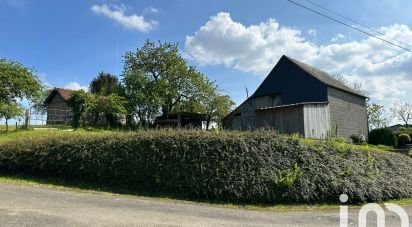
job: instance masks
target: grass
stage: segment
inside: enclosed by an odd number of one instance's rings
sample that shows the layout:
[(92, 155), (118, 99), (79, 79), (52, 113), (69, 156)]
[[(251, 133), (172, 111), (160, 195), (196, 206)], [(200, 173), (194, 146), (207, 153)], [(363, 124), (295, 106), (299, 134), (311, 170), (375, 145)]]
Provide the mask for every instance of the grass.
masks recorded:
[[(145, 199), (184, 204), (189, 204), (222, 208), (235, 209), (240, 209), (258, 211), (281, 212), (297, 212), (320, 211), (339, 209), (339, 204), (258, 204), (238, 204), (209, 201), (191, 201), (174, 198), (162, 195), (154, 195), (140, 194), (116, 188), (104, 187), (84, 182), (63, 180), (55, 178), (44, 178), (22, 175), (0, 174), (0, 183), (27, 186), (57, 190), (104, 195), (115, 196), (122, 196), (139, 199)], [(404, 199), (385, 201), (385, 203), (392, 203), (400, 205), (408, 205), (412, 204), (412, 198), (408, 198)], [(359, 208), (363, 205), (350, 205), (349, 208)]]
[(117, 188), (104, 187), (84, 182), (63, 180), (54, 178), (45, 178), (23, 175), (0, 174), (0, 183), (27, 186), (57, 190), (85, 193), (97, 194), (113, 196), (124, 196), (141, 199), (147, 199), (184, 204), (189, 204), (234, 209), (242, 209), (258, 211), (294, 212), (311, 211), (318, 211), (334, 209), (338, 209), (340, 207), (336, 204), (278, 204), (274, 205), (268, 204), (238, 204), (209, 201), (191, 201), (174, 198), (162, 195), (153, 195), (141, 194)]
[(41, 130), (40, 131), (34, 130), (25, 130), (11, 131), (7, 133), (5, 132), (0, 132), (0, 144), (3, 144), (9, 142), (14, 141), (18, 142), (22, 140), (28, 140), (42, 138), (47, 137), (51, 135), (66, 135), (64, 134), (79, 135), (85, 134), (89, 135), (94, 134), (99, 134), (110, 133), (114, 131), (96, 130), (86, 130), (82, 129), (80, 130), (73, 131), (67, 130), (57, 130), (53, 131)]

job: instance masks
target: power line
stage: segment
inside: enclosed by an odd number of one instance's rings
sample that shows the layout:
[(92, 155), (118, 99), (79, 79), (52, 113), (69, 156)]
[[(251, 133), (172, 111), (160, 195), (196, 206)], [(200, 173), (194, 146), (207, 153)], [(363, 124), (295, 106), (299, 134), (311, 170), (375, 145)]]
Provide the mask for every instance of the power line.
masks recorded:
[(340, 17), (356, 24), (362, 27), (379, 34), (395, 41), (399, 43), (401, 43), (410, 47), (410, 44), (409, 44), (388, 36), (385, 34), (370, 27), (356, 21), (350, 18), (338, 13), (331, 10), (321, 5), (310, 0), (304, 0), (307, 2), (313, 5), (329, 12)]
[(402, 46), (395, 43), (382, 38), (372, 34), (368, 32), (350, 25), (346, 23), (334, 18), (322, 13), (310, 8), (291, 0), (286, 0), (296, 5), (314, 13), (322, 16), (338, 23), (348, 27), (352, 29), (356, 30), (367, 35), (375, 38), (392, 45), (409, 52), (412, 52), (412, 50)]

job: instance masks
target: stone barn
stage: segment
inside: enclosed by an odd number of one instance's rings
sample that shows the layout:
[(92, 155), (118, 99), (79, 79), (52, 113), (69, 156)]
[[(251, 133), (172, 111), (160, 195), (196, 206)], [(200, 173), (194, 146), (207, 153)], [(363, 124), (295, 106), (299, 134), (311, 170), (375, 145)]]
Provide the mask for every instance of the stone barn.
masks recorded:
[(242, 130), (251, 130), (259, 128), (269, 128), (277, 130), (282, 133), (298, 133), (307, 138), (314, 138), (321, 139), (333, 136), (343, 137), (349, 141), (350, 135), (364, 135), (367, 139), (368, 131), (368, 125), (366, 101), (367, 97), (354, 91), (329, 75), (327, 73), (294, 59), (283, 55), (281, 58), (252, 96), (251, 96), (227, 116), (223, 120), (225, 129)]
[(72, 113), (71, 108), (67, 105), (67, 101), (71, 98), (72, 90), (63, 89), (59, 88), (54, 88), (47, 97), (44, 102), (44, 103), (47, 107), (47, 124), (50, 125), (57, 125), (66, 124), (70, 123), (70, 122), (72, 118)]

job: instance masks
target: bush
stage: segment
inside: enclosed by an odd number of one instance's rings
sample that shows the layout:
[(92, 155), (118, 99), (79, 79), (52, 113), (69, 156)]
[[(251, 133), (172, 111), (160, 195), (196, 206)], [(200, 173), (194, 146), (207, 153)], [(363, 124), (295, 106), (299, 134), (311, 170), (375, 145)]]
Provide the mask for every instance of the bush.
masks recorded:
[(411, 137), (407, 134), (400, 134), (398, 137), (398, 145), (401, 147), (407, 146), (406, 145), (411, 143)]
[(388, 146), (397, 147), (397, 142), (398, 144), (397, 138), (391, 130), (386, 128), (381, 128), (379, 129), (373, 129), (369, 134), (369, 144), (378, 145), (384, 145)]
[(353, 144), (358, 144), (358, 145), (366, 143), (366, 139), (364, 135), (359, 135), (353, 134), (355, 135), (351, 135), (350, 137), (352, 141)]
[(407, 130), (406, 129), (405, 127), (399, 127), (398, 130), (399, 132), (403, 132)]
[(23, 173), (41, 176), (50, 176), (70, 180), (87, 181), (110, 187), (132, 190), (138, 193), (162, 194), (187, 199), (202, 199), (228, 202), (257, 203), (277, 203), (282, 202), (315, 203), (337, 201), (341, 193), (349, 194), (350, 202), (374, 201), (412, 197), (412, 159), (403, 155), (377, 150), (363, 149), (345, 144), (339, 147), (329, 141), (312, 141), (289, 137), (272, 132), (223, 132), (217, 133), (196, 131), (142, 131), (135, 133), (114, 133), (98, 135), (58, 135), (33, 140), (19, 141), (0, 145), (0, 170), (9, 173)]

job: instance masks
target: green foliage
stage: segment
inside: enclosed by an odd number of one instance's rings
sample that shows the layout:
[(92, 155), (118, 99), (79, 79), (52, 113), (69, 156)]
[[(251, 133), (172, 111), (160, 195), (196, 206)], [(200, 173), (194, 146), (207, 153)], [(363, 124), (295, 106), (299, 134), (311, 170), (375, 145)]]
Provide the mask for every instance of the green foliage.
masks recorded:
[(350, 137), (352, 141), (353, 144), (357, 144), (358, 145), (366, 143), (366, 139), (364, 135), (359, 135), (353, 134), (355, 135), (351, 135)]
[(113, 93), (107, 96), (95, 95), (90, 95), (88, 101), (88, 109), (93, 115), (93, 125), (96, 125), (98, 118), (100, 114), (104, 114), (106, 119), (107, 127), (115, 127), (119, 125), (117, 125), (119, 116), (127, 113), (126, 106), (127, 102), (125, 98)]
[[(9, 119), (16, 117), (22, 116), (23, 111), (21, 107), (18, 103), (19, 99), (20, 100), (26, 99), (30, 101), (34, 101), (40, 96), (42, 87), (41, 83), (34, 73), (32, 69), (27, 68), (20, 63), (0, 58), (0, 104), (1, 118), (6, 118), (6, 124)], [(8, 126), (6, 126), (6, 130), (8, 130)]]
[(27, 68), (20, 63), (0, 58), (0, 104), (5, 103), (17, 103), (17, 99), (25, 99), (32, 100), (39, 96), (42, 88), (41, 84), (39, 80), (34, 74), (32, 69)]
[(398, 144), (401, 148), (402, 147), (406, 145), (411, 143), (411, 138), (409, 134), (400, 134), (398, 137)]
[(19, 117), (23, 116), (24, 112), (24, 110), (22, 106), (18, 104), (12, 103), (1, 103), (0, 106), (0, 119), (3, 118), (6, 120), (6, 132), (8, 132), (8, 120), (13, 119), (11, 118)]
[(399, 127), (398, 131), (401, 132), (402, 132), (406, 131), (406, 127)]
[(158, 193), (189, 199), (203, 199), (236, 202), (261, 203), (292, 202), (306, 203), (336, 201), (340, 193), (348, 193), (351, 202), (379, 201), (389, 199), (408, 198), (412, 196), (412, 160), (403, 155), (377, 150), (364, 150), (361, 146), (349, 145), (342, 150), (330, 142), (314, 141), (303, 144), (301, 140), (285, 136), (269, 131), (243, 132), (211, 132), (175, 130), (148, 131), (133, 133), (87, 134), (63, 134), (22, 141), (10, 142), (0, 145), (0, 170), (4, 172), (24, 173), (41, 176), (57, 177), (63, 179), (85, 181), (132, 190), (137, 192)]
[(381, 128), (379, 129), (373, 129), (369, 134), (369, 144), (378, 145), (384, 145), (388, 146), (397, 147), (397, 142), (398, 144), (397, 138), (391, 130), (386, 128)]
[(113, 75), (108, 73), (100, 72), (97, 77), (92, 80), (89, 87), (92, 94), (107, 96), (111, 94), (118, 94), (121, 86), (119, 81), (117, 77)]
[(128, 101), (127, 109), (130, 115), (137, 117), (142, 125), (150, 125), (155, 117), (161, 114), (166, 116), (173, 111), (185, 111), (205, 113), (208, 117), (208, 123), (212, 120), (221, 121), (223, 115), (228, 113), (234, 104), (228, 96), (224, 96), (219, 93), (218, 87), (213, 81), (209, 81), (205, 75), (201, 73), (193, 66), (189, 66), (187, 62), (180, 54), (177, 44), (169, 43), (155, 43), (147, 40), (142, 48), (136, 50), (136, 52), (127, 52), (124, 57), (124, 65), (123, 80), (125, 95)]
[(74, 129), (75, 128), (76, 129), (80, 127), (81, 122), (82, 118), (84, 123), (85, 121), (85, 114), (89, 107), (90, 101), (90, 95), (88, 95), (85, 91), (81, 90), (73, 92), (71, 97), (68, 101), (67, 103), (69, 107), (71, 107), (73, 114), (73, 118), (71, 122)]
[(32, 106), (35, 112), (36, 112), (39, 114), (46, 114), (47, 112), (47, 107), (45, 103), (44, 102), (48, 95), (51, 93), (52, 89), (53, 88), (48, 88), (46, 87), (41, 91), (39, 96), (34, 99), (33, 102)]
[(297, 179), (303, 175), (303, 173), (296, 163), (289, 169), (276, 171), (275, 175), (275, 179), (273, 181), (274, 187), (275, 185), (275, 190), (279, 197), (279, 192), (282, 193), (295, 183)]

